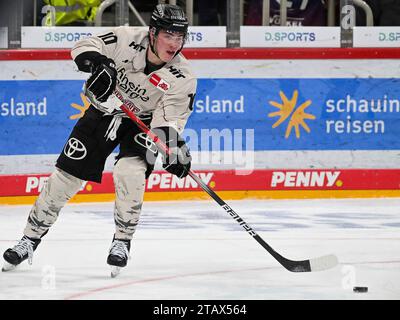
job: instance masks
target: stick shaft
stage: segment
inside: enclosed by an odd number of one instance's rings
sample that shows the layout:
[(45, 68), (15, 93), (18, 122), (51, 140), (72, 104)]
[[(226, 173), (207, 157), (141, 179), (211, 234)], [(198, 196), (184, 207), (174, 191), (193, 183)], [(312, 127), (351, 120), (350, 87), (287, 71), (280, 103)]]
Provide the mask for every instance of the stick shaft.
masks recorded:
[[(234, 210), (200, 179), (201, 178), (191, 170), (189, 172), (189, 176), (197, 182), (200, 187), (207, 193), (237, 222), (265, 249), (286, 269), (292, 272), (308, 272), (312, 271), (311, 267), (310, 260), (293, 261), (284, 257), (277, 252), (256, 233)], [(158, 147), (159, 149), (169, 155), (171, 152), (167, 145), (155, 134), (126, 106), (123, 103), (120, 107), (123, 112), (138, 125), (140, 129), (148, 135)], [(323, 257), (315, 261), (323, 261), (327, 258)], [(332, 267), (329, 264), (327, 268)]]

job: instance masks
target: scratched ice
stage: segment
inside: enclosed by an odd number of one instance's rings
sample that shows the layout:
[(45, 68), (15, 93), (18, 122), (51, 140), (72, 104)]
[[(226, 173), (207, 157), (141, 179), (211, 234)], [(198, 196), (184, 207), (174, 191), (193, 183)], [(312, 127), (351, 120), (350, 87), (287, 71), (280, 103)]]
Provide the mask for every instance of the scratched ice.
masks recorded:
[[(169, 202), (147, 202), (143, 207), (141, 219), (132, 246), (130, 262), (117, 278), (111, 279), (106, 259), (114, 228), (112, 203), (80, 204), (69, 204), (63, 210), (57, 222), (43, 240), (36, 252), (31, 266), (25, 262), (12, 272), (0, 273), (0, 299), (208, 299), (400, 299), (400, 199), (355, 199), (331, 200), (313, 200), (227, 201), (231, 206), (263, 239), (284, 256), (297, 261), (335, 252), (341, 264), (331, 270), (313, 273), (290, 273), (282, 267), (227, 214), (213, 201)], [(30, 206), (0, 206), (0, 252), (13, 245), (21, 235)], [(352, 289), (355, 285), (369, 287), (369, 293), (353, 293)]]

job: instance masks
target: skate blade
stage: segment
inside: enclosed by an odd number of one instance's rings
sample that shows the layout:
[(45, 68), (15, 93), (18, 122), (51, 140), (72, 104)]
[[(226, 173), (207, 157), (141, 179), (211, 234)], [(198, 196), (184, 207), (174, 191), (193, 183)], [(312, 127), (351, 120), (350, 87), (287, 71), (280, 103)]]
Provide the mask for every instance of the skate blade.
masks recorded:
[(4, 264), (2, 268), (2, 272), (5, 272), (13, 270), (17, 267), (16, 266), (5, 261), (4, 260)]
[(111, 278), (114, 278), (119, 275), (121, 268), (117, 266), (111, 266)]

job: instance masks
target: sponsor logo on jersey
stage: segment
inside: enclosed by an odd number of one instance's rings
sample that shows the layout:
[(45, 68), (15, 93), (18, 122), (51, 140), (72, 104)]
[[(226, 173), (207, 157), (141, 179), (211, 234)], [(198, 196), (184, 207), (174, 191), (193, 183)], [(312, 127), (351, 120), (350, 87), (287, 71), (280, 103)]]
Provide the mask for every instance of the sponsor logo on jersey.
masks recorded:
[(172, 66), (171, 66), (167, 69), (177, 78), (186, 78), (185, 76), (180, 69), (178, 69)]
[(272, 173), (271, 184), (270, 184), (272, 188), (281, 187), (291, 188), (294, 187), (331, 187), (335, 186), (340, 187), (342, 186), (342, 182), (338, 178), (341, 173), (340, 171), (279, 171), (275, 171)]
[(75, 138), (70, 138), (67, 142), (64, 148), (64, 154), (69, 158), (73, 160), (80, 160), (86, 157), (87, 153), (87, 150), (84, 144), (79, 140)]
[(141, 87), (140, 83), (136, 84), (129, 79), (125, 68), (122, 67), (117, 69), (117, 75), (118, 89), (122, 91), (132, 99), (140, 98), (143, 102), (147, 102), (150, 98), (147, 94), (147, 90), (146, 89)]
[(145, 49), (145, 47), (139, 44), (135, 44), (137, 43), (134, 41), (132, 41), (129, 45), (129, 47), (131, 47), (135, 50), (141, 52)]
[(141, 109), (135, 105), (132, 101), (125, 99), (121, 93), (117, 90), (115, 90), (114, 93), (117, 98), (122, 101), (125, 106), (128, 107), (129, 110), (135, 113), (137, 113), (141, 111)]
[(152, 84), (160, 90), (165, 92), (166, 91), (170, 88), (170, 84), (163, 79), (158, 76), (157, 74), (153, 74), (150, 78), (149, 80), (151, 84)]
[[(198, 184), (189, 176), (183, 178), (179, 178), (169, 173), (152, 173), (147, 181), (147, 189), (188, 189), (199, 188)], [(207, 184), (210, 182), (214, 174), (213, 172), (201, 173), (197, 173), (201, 179)]]

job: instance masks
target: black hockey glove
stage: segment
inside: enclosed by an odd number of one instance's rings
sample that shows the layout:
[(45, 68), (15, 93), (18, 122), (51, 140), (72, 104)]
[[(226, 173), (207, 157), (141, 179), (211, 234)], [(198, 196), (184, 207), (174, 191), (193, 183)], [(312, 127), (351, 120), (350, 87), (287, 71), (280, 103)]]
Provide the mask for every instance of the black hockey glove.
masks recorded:
[(100, 55), (92, 60), (91, 70), (92, 74), (86, 82), (86, 87), (94, 96), (99, 102), (105, 102), (108, 98), (113, 92), (116, 86), (117, 72), (115, 68), (115, 64), (113, 60), (108, 58), (104, 55)]
[(153, 130), (159, 137), (159, 138), (165, 142), (171, 151), (172, 152), (168, 155), (160, 151), (163, 156), (163, 168), (170, 173), (180, 178), (186, 177), (190, 171), (192, 158), (189, 150), (185, 142), (173, 128), (169, 127), (160, 127)]
[(183, 145), (180, 147), (171, 148), (171, 154), (164, 159), (163, 164), (163, 168), (170, 173), (180, 178), (186, 177), (190, 170), (192, 157), (191, 159), (190, 151), (183, 141)]

